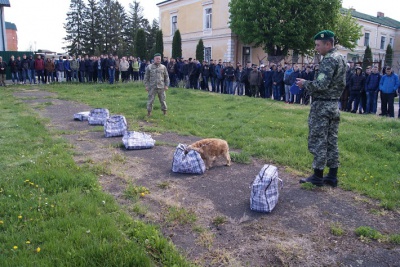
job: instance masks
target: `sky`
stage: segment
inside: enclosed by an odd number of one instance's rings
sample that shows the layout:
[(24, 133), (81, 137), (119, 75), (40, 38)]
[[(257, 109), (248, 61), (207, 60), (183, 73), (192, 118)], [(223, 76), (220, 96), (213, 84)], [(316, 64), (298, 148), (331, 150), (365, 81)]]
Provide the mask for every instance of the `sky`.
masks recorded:
[[(35, 51), (39, 49), (47, 49), (56, 52), (63, 52), (62, 47), (65, 46), (63, 39), (66, 34), (63, 26), (66, 21), (66, 14), (69, 10), (70, 0), (10, 0), (11, 7), (5, 7), (5, 21), (13, 23), (17, 26), (18, 46), (18, 51)], [(376, 16), (378, 11), (383, 12), (385, 16), (400, 21), (400, 14), (399, 9), (395, 7), (396, 0), (343, 0), (343, 7), (348, 8), (353, 7), (358, 11), (366, 14)], [(143, 8), (144, 16), (151, 22), (154, 18), (158, 19), (159, 13), (156, 4), (163, 0), (137, 0)], [(129, 10), (129, 5), (134, 0), (118, 0), (122, 6), (124, 6), (126, 11)]]

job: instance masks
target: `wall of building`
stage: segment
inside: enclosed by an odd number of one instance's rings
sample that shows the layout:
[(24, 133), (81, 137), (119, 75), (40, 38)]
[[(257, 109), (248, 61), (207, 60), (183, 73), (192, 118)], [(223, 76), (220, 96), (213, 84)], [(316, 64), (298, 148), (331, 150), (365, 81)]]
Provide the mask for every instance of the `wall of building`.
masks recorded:
[(10, 51), (18, 51), (18, 42), (17, 31), (16, 31), (12, 29), (6, 29), (7, 50)]

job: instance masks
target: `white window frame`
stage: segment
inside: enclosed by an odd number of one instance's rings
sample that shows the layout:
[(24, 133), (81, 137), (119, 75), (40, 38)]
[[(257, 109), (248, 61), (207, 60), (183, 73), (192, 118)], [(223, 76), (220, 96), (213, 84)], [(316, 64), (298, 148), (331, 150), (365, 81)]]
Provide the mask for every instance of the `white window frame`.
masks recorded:
[(174, 35), (176, 30), (178, 30), (178, 24), (177, 26), (178, 16), (175, 14), (171, 16), (171, 35)]
[[(364, 46), (367, 46), (365, 47), (369, 46), (370, 40), (370, 36), (372, 35), (368, 32), (365, 32), (364, 35)], [(367, 36), (368, 34), (368, 38), (366, 38)]]
[[(210, 62), (210, 61), (212, 58), (212, 47), (210, 46), (206, 47), (204, 47), (204, 60), (206, 60), (209, 64)], [(209, 53), (209, 58), (206, 57), (206, 50), (207, 50), (211, 51)]]
[[(208, 6), (210, 7), (205, 7), (204, 10), (204, 15), (203, 19), (204, 23), (204, 30), (212, 30), (212, 7)], [(209, 14), (208, 11), (211, 11)]]
[(387, 49), (385, 48), (386, 40), (386, 36), (381, 36), (380, 47), (381, 50)]

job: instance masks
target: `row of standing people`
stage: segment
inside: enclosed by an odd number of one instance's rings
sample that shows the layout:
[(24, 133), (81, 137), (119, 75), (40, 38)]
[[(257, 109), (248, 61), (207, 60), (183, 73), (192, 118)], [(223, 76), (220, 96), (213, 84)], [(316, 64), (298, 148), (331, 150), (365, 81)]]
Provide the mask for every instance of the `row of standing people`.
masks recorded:
[(202, 63), (195, 59), (190, 58), (186, 60), (181, 57), (177, 60), (164, 57), (162, 64), (166, 66), (169, 74), (170, 82), (170, 87), (177, 87), (180, 82), (182, 87), (196, 89), (200, 89), (217, 93), (244, 95), (254, 97), (271, 98), (288, 103), (296, 103), (309, 104), (309, 98), (301, 88), (296, 92), (291, 92), (290, 89), (295, 82), (296, 78), (304, 78), (308, 80), (313, 80), (316, 71), (318, 73), (318, 66), (306, 65), (301, 71), (299, 66), (295, 64), (282, 66), (279, 64), (260, 65), (260, 67), (248, 61), (244, 68), (239, 62), (234, 68), (233, 62), (222, 62), (222, 60), (215, 61), (211, 58), (210, 63), (204, 60)]
[(119, 58), (110, 54), (111, 55), (90, 56), (86, 55), (85, 57), (80, 56), (76, 57), (74, 56), (65, 58), (61, 56), (57, 59), (54, 57), (45, 59), (45, 56), (39, 54), (35, 60), (32, 55), (29, 56), (23, 55), (23, 58), (11, 56), (8, 62), (8, 64), (1, 59), (1, 66), (0, 71), (5, 73), (7, 68), (10, 68), (11, 76), (13, 84), (28, 84), (59, 82), (98, 82), (102, 83), (107, 81), (111, 84), (120, 80), (120, 76), (123, 82), (132, 81), (143, 80), (145, 69), (149, 63), (145, 60), (141, 60), (132, 56)]
[[(365, 114), (376, 114), (378, 105), (377, 105), (379, 96), (380, 94), (381, 104), (381, 111), (380, 116), (385, 116), (394, 117), (394, 101), (400, 86), (398, 75), (394, 73), (390, 66), (384, 67), (382, 75), (379, 73), (378, 66), (368, 66), (364, 73), (360, 65), (354, 66), (354, 62), (349, 62), (346, 74), (346, 87), (340, 99), (340, 109), (347, 112)], [(400, 103), (399, 105), (399, 112), (400, 110)]]

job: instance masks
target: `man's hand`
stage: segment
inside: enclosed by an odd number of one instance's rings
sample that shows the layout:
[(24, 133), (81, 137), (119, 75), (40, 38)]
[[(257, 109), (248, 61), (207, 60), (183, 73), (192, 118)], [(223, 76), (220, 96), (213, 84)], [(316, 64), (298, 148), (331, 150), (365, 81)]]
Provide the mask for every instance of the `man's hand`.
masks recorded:
[(306, 80), (305, 79), (297, 78), (296, 78), (296, 83), (295, 81), (296, 85), (300, 88), (303, 88), (304, 83)]
[(168, 90), (168, 86), (165, 86), (165, 90)]
[(149, 88), (147, 86), (146, 89), (147, 93), (149, 90)]

